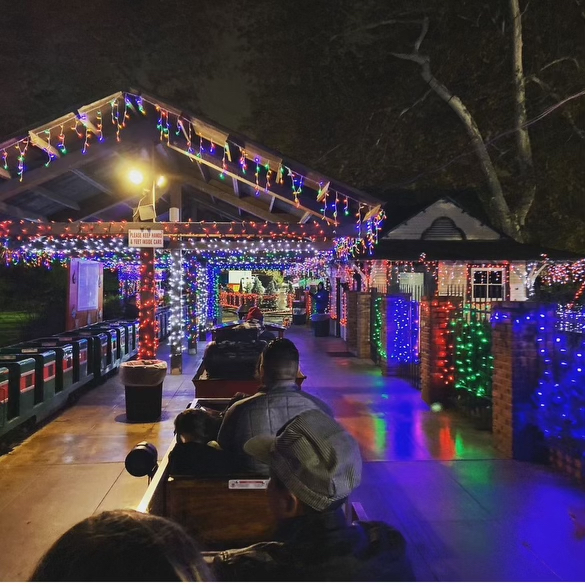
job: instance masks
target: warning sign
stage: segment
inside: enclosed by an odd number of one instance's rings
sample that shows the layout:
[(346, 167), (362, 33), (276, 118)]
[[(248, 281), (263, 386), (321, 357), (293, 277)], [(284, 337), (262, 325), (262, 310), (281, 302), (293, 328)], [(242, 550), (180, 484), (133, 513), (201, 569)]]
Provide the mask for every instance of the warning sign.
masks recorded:
[(142, 247), (163, 248), (164, 246), (163, 230), (134, 230), (130, 229), (128, 232), (128, 247)]

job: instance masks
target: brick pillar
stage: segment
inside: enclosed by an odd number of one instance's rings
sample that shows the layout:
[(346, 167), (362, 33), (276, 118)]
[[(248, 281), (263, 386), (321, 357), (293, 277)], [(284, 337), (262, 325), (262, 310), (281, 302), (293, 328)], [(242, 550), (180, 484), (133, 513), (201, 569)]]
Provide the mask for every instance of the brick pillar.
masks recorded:
[(371, 358), (370, 339), (370, 317), (371, 293), (351, 291), (347, 292), (347, 329), (346, 340), (349, 351), (353, 353), (359, 358)]
[(542, 455), (538, 453), (539, 447), (537, 428), (531, 423), (531, 413), (535, 410), (532, 397), (538, 385), (539, 373), (538, 347), (535, 341), (539, 333), (536, 319), (530, 319), (530, 315), (534, 316), (537, 309), (542, 313), (537, 304), (524, 302), (503, 302), (494, 307), (493, 318), (492, 351), (494, 359), (494, 369), (492, 389), (494, 447), (508, 457), (523, 460), (542, 460)]
[(455, 306), (451, 298), (436, 298), (432, 300), (421, 301), (420, 308), (420, 326), (421, 330), (420, 343), (421, 376), (422, 382), (422, 398), (427, 404), (439, 403), (446, 404), (453, 387), (452, 345), (450, 340), (449, 327)]

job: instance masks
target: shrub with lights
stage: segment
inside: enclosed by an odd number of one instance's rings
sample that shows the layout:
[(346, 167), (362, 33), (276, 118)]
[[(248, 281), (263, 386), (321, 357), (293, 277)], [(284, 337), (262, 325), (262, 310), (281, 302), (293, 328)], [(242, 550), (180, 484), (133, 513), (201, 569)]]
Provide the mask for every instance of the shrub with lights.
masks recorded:
[(469, 393), (474, 397), (491, 401), (492, 393), (493, 358), (491, 350), (492, 331), (490, 322), (485, 311), (479, 310), (467, 305), (450, 324), (454, 335), (454, 348), (453, 348), (455, 367), (454, 375), (455, 379), (454, 386), (458, 393), (459, 400), (466, 395), (463, 393)]

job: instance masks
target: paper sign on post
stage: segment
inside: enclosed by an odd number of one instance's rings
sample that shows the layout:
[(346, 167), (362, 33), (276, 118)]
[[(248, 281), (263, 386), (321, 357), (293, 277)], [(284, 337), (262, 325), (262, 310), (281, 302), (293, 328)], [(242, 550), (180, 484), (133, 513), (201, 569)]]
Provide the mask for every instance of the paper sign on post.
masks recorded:
[(128, 232), (128, 246), (136, 248), (145, 247), (160, 248), (164, 248), (164, 235), (163, 230), (152, 230), (148, 229), (142, 230), (129, 229)]

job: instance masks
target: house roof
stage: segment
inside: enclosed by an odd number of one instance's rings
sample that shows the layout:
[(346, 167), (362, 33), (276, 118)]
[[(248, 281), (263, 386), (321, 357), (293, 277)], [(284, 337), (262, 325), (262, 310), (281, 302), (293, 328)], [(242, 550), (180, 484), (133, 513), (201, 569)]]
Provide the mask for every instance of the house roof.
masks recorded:
[[(171, 200), (176, 201), (181, 194), (182, 220), (222, 222), (260, 221), (275, 224), (320, 224), (335, 233), (354, 226), (356, 214), (362, 205), (362, 214), (376, 213), (382, 202), (369, 194), (346, 185), (201, 116), (188, 113), (155, 97), (133, 90), (126, 93), (121, 91), (86, 105), (74, 108), (58, 118), (0, 142), (0, 221), (28, 220), (45, 222), (90, 221), (130, 221), (141, 199), (148, 205), (151, 200), (150, 182), (145, 191), (128, 183), (127, 176), (131, 167), (138, 163), (147, 174), (154, 171), (171, 179), (167, 187), (156, 190), (156, 211), (159, 222), (167, 220)], [(346, 201), (349, 213), (343, 214)]]
[(386, 217), (383, 227), (383, 233), (387, 233), (422, 212), (430, 206), (440, 200), (445, 199), (450, 201), (459, 207), (465, 212), (493, 229), (475, 190), (433, 190), (427, 189), (420, 191), (397, 190), (381, 192), (373, 192), (379, 197), (387, 202), (384, 206)]
[(424, 254), (424, 260), (433, 261), (443, 260), (488, 262), (497, 261), (544, 260), (545, 256), (548, 260), (565, 261), (580, 260), (581, 255), (569, 252), (532, 245), (519, 243), (509, 238), (503, 238), (496, 240), (481, 241), (459, 240), (443, 240), (439, 241), (423, 240), (380, 240), (378, 245), (374, 249), (372, 255), (363, 254), (363, 258), (383, 259), (401, 261), (420, 261)]

